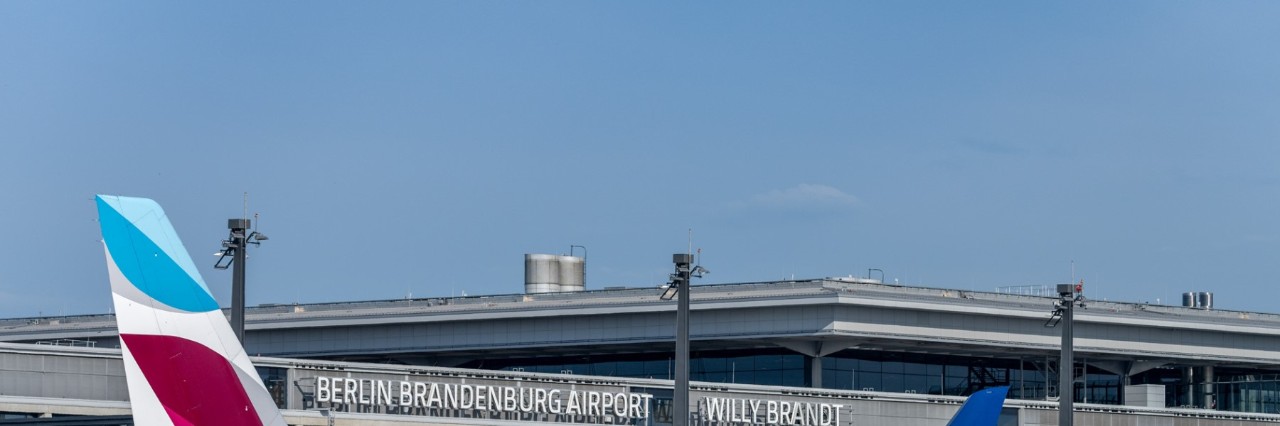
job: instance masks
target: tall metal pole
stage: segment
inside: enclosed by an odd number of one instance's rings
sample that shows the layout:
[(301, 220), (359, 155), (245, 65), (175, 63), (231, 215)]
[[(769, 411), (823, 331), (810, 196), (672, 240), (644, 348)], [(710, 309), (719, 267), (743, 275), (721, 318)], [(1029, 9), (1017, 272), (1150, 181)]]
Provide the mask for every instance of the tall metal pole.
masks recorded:
[(675, 386), (673, 398), (673, 426), (688, 426), (690, 417), (689, 400), (689, 333), (690, 287), (692, 255), (681, 253), (673, 255), (673, 261), (676, 265), (678, 290), (677, 324), (675, 358)]
[(232, 301), (230, 322), (236, 337), (243, 346), (244, 340), (245, 290), (245, 267), (247, 248), (247, 231), (250, 226), (250, 219), (229, 219), (228, 226), (231, 231), (231, 244), (234, 249), (232, 287)]
[(1075, 297), (1075, 286), (1071, 284), (1059, 284), (1058, 289), (1060, 296), (1060, 308), (1062, 317), (1061, 324), (1061, 353), (1059, 365), (1059, 426), (1073, 426), (1074, 370), (1073, 347), (1073, 309), (1076, 302)]

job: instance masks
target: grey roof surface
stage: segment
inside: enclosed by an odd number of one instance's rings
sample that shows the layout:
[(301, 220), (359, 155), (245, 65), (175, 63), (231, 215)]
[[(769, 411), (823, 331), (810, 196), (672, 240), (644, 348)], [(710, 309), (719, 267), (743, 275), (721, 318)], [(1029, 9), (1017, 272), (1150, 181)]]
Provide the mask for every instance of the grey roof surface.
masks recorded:
[[(247, 327), (251, 329), (289, 327), (323, 326), (333, 320), (418, 321), (432, 317), (444, 318), (478, 314), (487, 317), (521, 316), (542, 312), (554, 315), (573, 315), (579, 310), (642, 307), (672, 310), (675, 303), (659, 300), (660, 288), (625, 288), (562, 293), (445, 297), (297, 304), (266, 304), (247, 308)], [(989, 309), (991, 315), (1042, 315), (1047, 319), (1055, 298), (988, 292), (843, 281), (839, 279), (815, 279), (810, 280), (702, 285), (692, 287), (694, 309), (711, 309), (754, 301), (777, 301), (791, 299), (812, 299), (814, 304), (837, 303), (840, 297), (853, 298), (867, 302), (881, 301), (920, 304), (922, 310), (960, 310)], [(1200, 328), (1208, 324), (1246, 327), (1259, 332), (1280, 334), (1280, 314), (1200, 309), (1177, 306), (1089, 300), (1085, 309), (1077, 313), (1077, 320), (1084, 322), (1123, 318), (1143, 320), (1150, 326)], [(22, 340), (24, 336), (66, 332), (74, 334), (89, 332), (115, 334), (114, 314), (85, 315), (0, 319), (0, 340)]]

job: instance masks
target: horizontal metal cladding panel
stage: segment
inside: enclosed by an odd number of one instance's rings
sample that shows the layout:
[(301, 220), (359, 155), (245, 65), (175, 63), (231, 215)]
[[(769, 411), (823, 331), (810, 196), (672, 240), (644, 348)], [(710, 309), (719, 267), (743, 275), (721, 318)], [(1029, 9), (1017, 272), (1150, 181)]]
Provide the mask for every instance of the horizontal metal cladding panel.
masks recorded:
[(0, 394), (35, 397), (127, 401), (127, 392), (121, 359), (116, 358), (90, 357), (80, 357), (72, 355), (54, 355), (11, 353), (1, 353), (0, 358), (0, 373), (4, 378), (0, 383)]
[(691, 336), (695, 339), (710, 339), (718, 337), (762, 337), (776, 335), (815, 334), (829, 328), (834, 318), (834, 305), (814, 305), (812, 306), (782, 306), (773, 308), (731, 309), (724, 309), (694, 313), (690, 318)]
[[(1116, 324), (1148, 328), (1184, 330), (1205, 330), (1237, 334), (1272, 336), (1280, 337), (1280, 329), (1273, 320), (1262, 319), (1248, 320), (1248, 313), (1237, 313), (1239, 318), (1222, 321), (1210, 317), (1183, 315), (1162, 312), (1167, 306), (1157, 306), (1147, 313), (1109, 311), (1105, 309), (1080, 309), (1076, 311), (1076, 324)], [(1025, 306), (994, 306), (989, 303), (982, 305), (960, 302), (929, 300), (915, 301), (911, 300), (864, 297), (842, 294), (839, 299), (841, 304), (933, 312), (970, 314), (996, 317), (1033, 318), (1046, 319), (1053, 306), (1046, 304), (1042, 309), (1029, 309)], [(1258, 314), (1267, 318), (1276, 316), (1271, 314)], [(1152, 317), (1152, 313), (1161, 314)]]
[[(674, 335), (674, 315), (670, 312), (600, 314), (590, 318), (574, 317), (552, 317), (401, 324), (370, 326), (339, 326), (324, 328), (305, 328), (253, 331), (248, 341), (248, 351), (253, 354), (280, 356), (318, 354), (362, 354), (425, 351), (449, 351), (473, 349), (628, 343), (672, 340)], [(691, 321), (691, 338), (696, 339), (713, 339), (719, 337), (750, 337), (782, 334), (817, 333), (831, 326), (833, 307), (828, 306), (784, 306), (772, 309), (724, 309), (692, 312)]]
[(34, 396), (44, 396), (44, 384), (42, 380), (42, 374), (38, 372), (26, 371), (3, 371), (4, 379), (0, 381), (0, 394), (7, 395)]
[(95, 375), (49, 374), (44, 374), (40, 376), (42, 395), (23, 395), (58, 398), (105, 400), (111, 392), (107, 389), (109, 382), (107, 376)]
[(650, 340), (656, 338), (670, 338), (670, 324), (663, 326), (639, 315), (621, 315), (606, 321), (584, 321), (574, 318), (548, 318), (533, 320), (472, 321), (444, 324), (402, 324), (378, 327), (381, 331), (373, 332), (374, 327), (362, 326), (336, 327), (325, 329), (293, 329), (268, 332), (269, 338), (263, 340), (250, 340), (250, 351), (273, 354), (338, 352), (347, 353), (366, 353), (445, 350), (533, 346), (571, 343), (640, 340)]
[[(1109, 413), (1076, 411), (1073, 415), (1073, 419), (1076, 424), (1086, 425), (1145, 426), (1228, 426), (1275, 425), (1275, 422), (1244, 419), (1217, 419), (1193, 417), (1177, 417), (1169, 415), (1144, 415), (1125, 413)], [(1058, 426), (1058, 413), (1056, 409), (1045, 409), (1023, 408), (1021, 414), (1021, 426)]]
[(29, 354), (6, 354), (3, 368), (7, 370), (26, 371), (45, 371), (45, 355)]
[(880, 401), (859, 401), (855, 400), (849, 402), (849, 412), (846, 417), (856, 418), (858, 423), (867, 424), (905, 426), (921, 426), (945, 424), (959, 407), (953, 406), (940, 406), (936, 407), (926, 406), (916, 403)]
[[(674, 316), (676, 302), (656, 303), (652, 301), (598, 305), (578, 301), (561, 305), (550, 305), (543, 303), (532, 303), (526, 306), (503, 304), (491, 309), (480, 308), (451, 311), (432, 311), (414, 312), (410, 310), (353, 312), (312, 312), (296, 315), (285, 315), (274, 318), (255, 318), (251, 316), (246, 326), (247, 330), (298, 328), (317, 328), (353, 325), (386, 325), (406, 323), (425, 323), (504, 319), (524, 319), (544, 317), (586, 317), (627, 313), (665, 313)], [(802, 306), (809, 307), (835, 303), (839, 300), (831, 295), (816, 295), (808, 294), (801, 296), (780, 294), (776, 297), (741, 300), (694, 297), (692, 308), (694, 312), (722, 309), (744, 309), (763, 308), (770, 309), (783, 306)]]
[[(857, 335), (863, 334), (907, 340), (920, 339), (966, 342), (1011, 347), (1056, 347), (1060, 342), (1059, 329), (1043, 327), (1047, 318), (1025, 318), (1001, 317), (953, 312), (931, 312), (859, 306), (840, 307), (836, 316), (838, 333)], [(1077, 351), (1140, 355), (1164, 355), (1172, 357), (1209, 357), (1226, 360), (1280, 362), (1280, 353), (1273, 349), (1280, 346), (1280, 337), (1249, 334), (1233, 334), (1210, 330), (1192, 330), (1095, 323), (1077, 323), (1075, 330)]]
[[(1163, 345), (1175, 345), (1191, 347), (1213, 348), (1217, 353), (1221, 350), (1264, 353), (1273, 351), (1280, 346), (1280, 337), (1259, 335), (1226, 333), (1212, 330), (1189, 330), (1163, 329), (1117, 325), (1095, 324), (1089, 324), (1076, 327), (1078, 338), (1106, 340), (1137, 346), (1152, 344)], [(1280, 361), (1280, 352), (1272, 356)]]
[[(1000, 333), (1009, 336), (1008, 342), (1056, 343), (1057, 331), (1043, 326), (1045, 319), (1025, 319), (950, 312), (930, 312), (899, 309), (857, 306), (841, 306), (835, 315), (835, 319), (840, 322), (841, 331), (887, 331), (891, 330), (913, 334), (960, 339), (970, 339), (978, 337), (978, 333)], [(1083, 333), (1082, 327), (1077, 327), (1077, 337)]]

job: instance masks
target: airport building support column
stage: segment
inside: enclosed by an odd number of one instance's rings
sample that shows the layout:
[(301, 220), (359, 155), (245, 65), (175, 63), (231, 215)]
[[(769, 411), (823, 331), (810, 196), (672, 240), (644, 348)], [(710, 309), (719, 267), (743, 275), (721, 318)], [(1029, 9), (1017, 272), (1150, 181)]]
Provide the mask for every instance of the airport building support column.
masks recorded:
[(1082, 403), (1088, 403), (1089, 392), (1088, 383), (1088, 358), (1083, 359), (1081, 363), (1082, 367), (1081, 379), (1082, 379)]
[(1183, 367), (1183, 383), (1186, 389), (1185, 396), (1179, 405), (1186, 407), (1197, 406), (1197, 398), (1195, 398), (1196, 381), (1195, 367), (1191, 366)]
[(822, 380), (823, 374), (823, 358), (819, 356), (814, 356), (810, 358), (810, 387), (815, 388), (822, 388), (823, 386)]
[(1216, 409), (1216, 398), (1214, 372), (1214, 368), (1211, 364), (1203, 367), (1201, 378), (1203, 398), (1203, 404), (1202, 408), (1209, 409)]
[[(826, 338), (821, 340), (809, 341), (781, 341), (774, 343), (804, 356), (809, 363), (807, 367), (808, 375), (806, 386), (813, 388), (821, 388), (825, 386), (823, 378), (825, 357), (856, 345), (857, 339)], [(856, 382), (851, 381), (853, 389), (857, 389)]]

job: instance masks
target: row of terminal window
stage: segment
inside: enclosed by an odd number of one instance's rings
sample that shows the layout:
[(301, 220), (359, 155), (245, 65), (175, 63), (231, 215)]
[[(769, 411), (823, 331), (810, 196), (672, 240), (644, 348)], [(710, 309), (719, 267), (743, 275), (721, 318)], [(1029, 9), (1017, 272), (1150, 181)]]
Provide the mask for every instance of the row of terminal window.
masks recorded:
[[(821, 388), (963, 396), (989, 386), (1008, 385), (1011, 399), (1041, 400), (1057, 395), (1055, 373), (1045, 373), (1045, 362), (871, 351), (847, 350), (821, 358), (821, 384), (812, 383), (812, 358), (782, 349), (749, 351), (696, 351), (691, 354), (690, 376), (693, 381)], [(671, 380), (674, 374), (674, 363), (669, 353), (646, 353), (479, 360), (459, 366), (465, 368)], [(1216, 408), (1230, 411), (1280, 413), (1280, 375), (1259, 375), (1253, 370), (1236, 375), (1221, 370), (1214, 386)], [(1124, 377), (1094, 368), (1087, 368), (1077, 364), (1077, 374), (1084, 374), (1084, 379), (1077, 382), (1073, 391), (1075, 401), (1099, 404), (1121, 404)], [(1162, 384), (1166, 386), (1166, 406), (1190, 406), (1203, 397), (1202, 387), (1184, 384), (1177, 369), (1154, 369), (1129, 377), (1129, 384)], [(282, 372), (264, 372), (259, 369), (277, 401), (282, 402), (287, 391)]]

